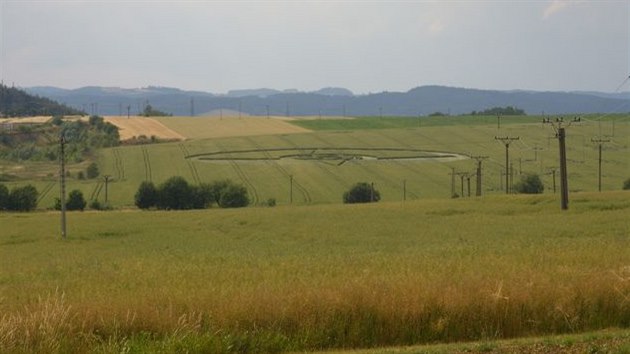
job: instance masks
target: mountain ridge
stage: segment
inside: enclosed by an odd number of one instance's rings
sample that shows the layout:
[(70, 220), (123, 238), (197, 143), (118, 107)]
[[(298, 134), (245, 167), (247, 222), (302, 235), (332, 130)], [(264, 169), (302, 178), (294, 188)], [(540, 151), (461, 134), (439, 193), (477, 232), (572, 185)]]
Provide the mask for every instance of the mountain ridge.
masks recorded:
[(140, 112), (147, 103), (155, 108), (176, 115), (194, 115), (198, 113), (222, 109), (238, 111), (253, 115), (272, 115), (305, 116), (311, 115), (402, 116), (428, 115), (436, 112), (457, 115), (498, 107), (513, 106), (524, 110), (529, 114), (617, 113), (630, 112), (630, 93), (610, 93), (590, 91), (569, 91), (491, 90), (431, 85), (414, 87), (406, 92), (383, 92), (356, 95), (344, 88), (327, 87), (316, 91), (306, 92), (293, 89), (279, 90), (265, 88), (255, 89), (232, 90), (225, 94), (218, 94), (200, 91), (189, 91), (176, 88), (153, 86), (133, 89), (91, 86), (74, 89), (64, 89), (48, 86), (25, 88), (27, 92), (59, 101), (85, 111), (89, 107), (93, 110), (92, 114), (115, 115), (126, 113), (129, 106), (132, 113)]

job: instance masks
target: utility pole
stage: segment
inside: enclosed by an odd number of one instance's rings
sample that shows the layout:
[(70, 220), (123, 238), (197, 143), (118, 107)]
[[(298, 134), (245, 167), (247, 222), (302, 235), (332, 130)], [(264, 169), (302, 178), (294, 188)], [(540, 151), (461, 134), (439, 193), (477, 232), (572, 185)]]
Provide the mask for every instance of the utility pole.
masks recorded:
[(555, 168), (551, 168), (549, 173), (547, 173), (552, 175), (552, 182), (553, 192), (555, 195), (556, 191), (556, 170)]
[(129, 104), (127, 107), (127, 117), (129, 120), (130, 116), (130, 110), (131, 106)]
[(500, 115), (497, 115), (497, 129), (500, 129), (501, 127), (501, 119)]
[(602, 188), (602, 147), (603, 143), (611, 142), (610, 141), (610, 139), (603, 139), (599, 138), (597, 139), (591, 139), (592, 142), (598, 144), (598, 191), (601, 192)]
[(467, 186), (467, 194), (469, 198), (471, 195), (471, 191), (470, 193), (471, 188), (470, 183), (471, 176), (470, 174), (466, 174)]
[(460, 176), (461, 188), (461, 195), (462, 199), (465, 195), (464, 192), (464, 179), (468, 177), (468, 172), (458, 172), (457, 175)]
[(293, 202), (293, 175), (289, 175), (290, 181), (290, 188), (289, 199), (291, 205)]
[(289, 104), (290, 103), (286, 102), (286, 110), (285, 114), (287, 118), (288, 117), (290, 116)]
[(191, 97), (190, 102), (190, 115), (191, 117), (195, 115), (194, 102), (194, 98)]
[(403, 201), (406, 201), (406, 180), (403, 180)]
[[(568, 210), (568, 178), (566, 156), (566, 135), (564, 123), (564, 118), (556, 118), (554, 123), (548, 118), (543, 120), (543, 123), (553, 124), (552, 126), (556, 132), (556, 136), (559, 141), (560, 174), (561, 210)], [(581, 118), (577, 117), (567, 124), (568, 127), (574, 122), (580, 122)]]
[(456, 174), (455, 172), (455, 168), (451, 168), (451, 198), (454, 198), (456, 193), (455, 192), (455, 178)]
[(66, 239), (66, 212), (65, 189), (65, 146), (66, 142), (64, 137), (65, 136), (61, 135), (60, 140), (60, 193), (61, 215), (61, 233), (62, 239)]
[(520, 137), (511, 137), (507, 136), (503, 137), (499, 137), (495, 136), (495, 140), (501, 141), (505, 146), (506, 150), (505, 169), (505, 178), (506, 178), (505, 182), (506, 184), (505, 188), (506, 190), (506, 194), (510, 194), (509, 181), (510, 170), (509, 161), (509, 147), (511, 143), (512, 142), (520, 139)]
[(103, 176), (105, 183), (105, 201), (103, 202), (107, 203), (108, 201), (108, 183), (111, 177), (110, 175), (105, 175)]
[(482, 161), (488, 158), (488, 156), (471, 156), (471, 158), (476, 160), (477, 164), (476, 175), (476, 196), (481, 196), (482, 194)]
[(346, 106), (347, 105), (343, 104), (343, 110), (342, 114), (343, 112), (343, 117), (346, 117)]
[(243, 101), (239, 100), (239, 119), (241, 119), (242, 115), (242, 102)]
[(373, 202), (374, 202), (374, 183), (372, 182), (371, 181), (370, 197), (370, 201)]
[(379, 114), (381, 120), (383, 117), (383, 107), (379, 107)]

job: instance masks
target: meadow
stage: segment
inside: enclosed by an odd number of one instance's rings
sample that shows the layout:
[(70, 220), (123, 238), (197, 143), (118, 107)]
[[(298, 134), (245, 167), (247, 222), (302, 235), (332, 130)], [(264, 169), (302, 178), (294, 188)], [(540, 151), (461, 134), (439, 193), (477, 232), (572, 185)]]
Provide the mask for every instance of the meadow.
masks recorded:
[(260, 352), (309, 351), (336, 348), (363, 348), (426, 343), (480, 340), (590, 331), (605, 328), (629, 329), (630, 323), (630, 222), (627, 217), (630, 203), (627, 192), (577, 193), (569, 212), (559, 210), (555, 196), (490, 196), (482, 198), (429, 200), (346, 206), (335, 205), (170, 212), (125, 211), (69, 213), (67, 241), (59, 240), (59, 213), (0, 214), (0, 352)]
[[(281, 205), (340, 204), (343, 192), (356, 182), (374, 183), (384, 201), (416, 200), (430, 198), (450, 198), (454, 190), (459, 196), (470, 194), (474, 196), (476, 160), (466, 158), (446, 160), (419, 158), (435, 152), (468, 156), (487, 156), (482, 165), (482, 194), (487, 195), (505, 194), (505, 146), (494, 137), (520, 137), (510, 145), (511, 183), (516, 183), (523, 174), (536, 172), (542, 179), (546, 188), (545, 193), (553, 193), (554, 177), (559, 191), (558, 143), (551, 125), (541, 123), (542, 117), (503, 117), (498, 127), (496, 117), (457, 117), (322, 119), (283, 121), (260, 118), (201, 118), (171, 117), (158, 119), (161, 123), (183, 133), (192, 134), (196, 138), (178, 142), (147, 145), (123, 146), (101, 150), (96, 158), (102, 174), (111, 176), (108, 191), (108, 201), (115, 207), (133, 207), (133, 196), (140, 183), (146, 180), (159, 183), (174, 175), (182, 176), (192, 183), (209, 182), (220, 179), (231, 179), (246, 186), (254, 205), (263, 205), (271, 198)], [(627, 114), (601, 117), (584, 117), (582, 121), (567, 128), (567, 149), (570, 192), (598, 191), (598, 146), (590, 139), (603, 138), (610, 140), (602, 146), (602, 191), (620, 190), (623, 182), (630, 176), (630, 118)], [(60, 190), (56, 181), (57, 167), (53, 164), (23, 163), (18, 172), (27, 179), (7, 184), (34, 183), (41, 193), (40, 208), (51, 207)], [(70, 178), (67, 188), (81, 190), (87, 199), (105, 201), (103, 180), (81, 180)], [(84, 163), (68, 166), (72, 176), (85, 169)], [(17, 167), (0, 164), (3, 173), (13, 173)], [(288, 124), (299, 125), (296, 129), (287, 129)], [(458, 174), (453, 182), (452, 171)], [(257, 124), (246, 124), (252, 120)]]
[[(252, 126), (236, 119), (159, 118), (161, 123), (182, 134), (195, 134), (190, 140), (148, 145), (126, 145), (100, 150), (95, 158), (103, 175), (109, 175), (108, 200), (115, 210), (106, 212), (89, 211), (68, 213), (68, 240), (60, 240), (59, 213), (47, 211), (59, 193), (56, 164), (0, 161), (1, 176), (18, 176), (5, 183), (10, 187), (31, 182), (41, 191), (38, 213), (0, 213), (0, 352), (166, 352), (277, 352), (364, 348), (516, 338), (617, 328), (614, 341), (625, 341), (630, 327), (630, 195), (620, 187), (630, 175), (630, 116), (588, 116), (567, 128), (570, 210), (560, 211), (558, 194), (553, 194), (553, 170), (558, 168), (558, 144), (551, 126), (541, 124), (541, 117), (503, 118), (499, 127), (496, 117), (469, 117), (318, 119), (283, 121), (260, 119)], [(194, 184), (228, 178), (247, 186), (254, 206), (236, 210), (212, 209), (186, 212), (140, 211), (133, 207), (133, 195), (143, 180), (159, 183), (177, 174)], [(544, 195), (504, 195), (505, 148), (494, 136), (519, 136), (509, 148), (515, 182), (523, 173), (539, 173), (546, 186)], [(105, 200), (104, 179), (80, 180), (75, 177), (90, 161), (69, 165), (68, 190), (80, 189), (88, 200)], [(373, 182), (383, 200), (373, 205), (341, 205), (341, 194), (357, 181)], [(457, 175), (453, 186), (452, 172), (472, 173), (477, 163), (466, 156), (489, 156), (483, 163), (482, 198), (451, 198), (452, 192), (467, 196), (466, 179)], [(609, 138), (603, 149), (603, 192), (597, 193), (598, 150), (591, 138)], [(277, 200), (277, 207), (263, 207), (270, 198)]]

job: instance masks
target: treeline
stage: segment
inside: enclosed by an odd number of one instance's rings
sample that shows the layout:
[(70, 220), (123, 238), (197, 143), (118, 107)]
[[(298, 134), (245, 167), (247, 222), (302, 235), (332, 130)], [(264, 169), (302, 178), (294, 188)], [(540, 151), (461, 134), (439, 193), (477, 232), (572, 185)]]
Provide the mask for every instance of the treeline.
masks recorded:
[(31, 95), (19, 89), (0, 84), (0, 117), (22, 117), (26, 116), (57, 115), (84, 115), (84, 112), (68, 107), (50, 99)]
[(509, 106), (504, 107), (495, 107), (481, 111), (472, 111), (469, 115), (480, 115), (484, 116), (488, 115), (515, 116), (519, 116), (526, 115), (525, 111), (521, 109), (515, 107)]
[(26, 160), (43, 161), (41, 160), (56, 161), (59, 157), (59, 137), (63, 136), (66, 142), (65, 154), (68, 161), (75, 162), (81, 162), (96, 149), (107, 147), (117, 146), (120, 140), (118, 129), (115, 125), (104, 121), (101, 116), (91, 116), (87, 122), (80, 120), (65, 121), (62, 116), (55, 116), (50, 122), (42, 125), (20, 126), (16, 132), (0, 131), (0, 158), (13, 161)]
[(209, 183), (202, 183), (198, 185), (191, 185), (182, 177), (175, 175), (156, 187), (152, 182), (146, 181), (141, 183), (134, 197), (134, 201), (136, 206), (141, 209), (179, 210), (200, 209), (205, 209), (215, 204), (222, 208), (234, 208), (247, 206), (250, 202), (246, 188), (229, 180), (222, 180)]
[(15, 211), (33, 211), (37, 206), (37, 201), (39, 194), (36, 188), (31, 185), (13, 188), (10, 192), (4, 184), (0, 184), (0, 211), (4, 210)]

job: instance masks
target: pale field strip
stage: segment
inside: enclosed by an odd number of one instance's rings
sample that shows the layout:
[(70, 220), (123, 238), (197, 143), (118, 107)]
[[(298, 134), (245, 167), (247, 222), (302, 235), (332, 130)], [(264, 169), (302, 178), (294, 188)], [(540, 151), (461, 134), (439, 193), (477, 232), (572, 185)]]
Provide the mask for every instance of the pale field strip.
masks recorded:
[(119, 134), (122, 141), (143, 135), (148, 137), (154, 136), (161, 139), (168, 139), (185, 140), (186, 137), (173, 130), (161, 123), (151, 118), (142, 117), (110, 116), (104, 117), (105, 121), (115, 125), (119, 128)]
[(0, 118), (0, 124), (25, 123), (38, 123), (42, 124), (45, 123), (53, 117), (49, 116), (34, 116), (32, 117), (8, 118)]
[(211, 117), (165, 117), (155, 118), (159, 122), (190, 139), (219, 138), (247, 136), (287, 134), (294, 134), (312, 132), (309, 130), (286, 122), (292, 119), (285, 117), (251, 117), (225, 116), (221, 118), (213, 116)]

